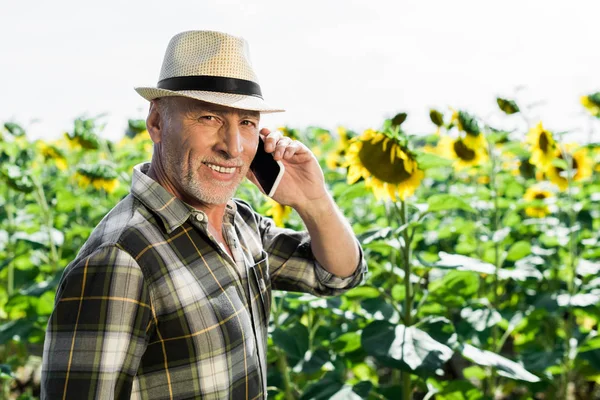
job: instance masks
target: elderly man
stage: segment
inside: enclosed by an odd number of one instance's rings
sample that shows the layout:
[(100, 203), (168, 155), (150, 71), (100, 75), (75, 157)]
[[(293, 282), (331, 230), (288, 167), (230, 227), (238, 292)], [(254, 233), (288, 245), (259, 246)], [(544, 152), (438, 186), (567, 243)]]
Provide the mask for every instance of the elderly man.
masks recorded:
[[(266, 344), (272, 289), (300, 291), (321, 295), (337, 295), (359, 284), (366, 269), (362, 252), (350, 228), (326, 190), (323, 175), (316, 158), (305, 145), (259, 127), (260, 113), (282, 111), (265, 104), (250, 63), (245, 40), (218, 32), (195, 31), (178, 34), (169, 43), (157, 87), (135, 88), (151, 104), (146, 126), (155, 147), (151, 162), (134, 167), (131, 192), (101, 221), (75, 259), (64, 271), (46, 334), (42, 378), (42, 399), (266, 399)], [(256, 214), (246, 202), (231, 198), (245, 176), (257, 183), (249, 167), (259, 146), (259, 136), (263, 136), (265, 151), (284, 164), (285, 171), (273, 199), (296, 209), (308, 230), (302, 233), (275, 227), (271, 220)]]

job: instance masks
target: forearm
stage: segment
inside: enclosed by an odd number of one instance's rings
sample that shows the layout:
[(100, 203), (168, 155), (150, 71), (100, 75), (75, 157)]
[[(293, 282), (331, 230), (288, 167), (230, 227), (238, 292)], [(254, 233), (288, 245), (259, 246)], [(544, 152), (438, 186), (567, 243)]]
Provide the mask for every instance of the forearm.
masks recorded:
[(316, 259), (327, 271), (341, 278), (352, 275), (359, 263), (359, 249), (353, 232), (349, 224), (341, 213), (331, 196), (328, 194), (321, 199), (296, 208), (308, 231), (311, 239), (311, 248)]

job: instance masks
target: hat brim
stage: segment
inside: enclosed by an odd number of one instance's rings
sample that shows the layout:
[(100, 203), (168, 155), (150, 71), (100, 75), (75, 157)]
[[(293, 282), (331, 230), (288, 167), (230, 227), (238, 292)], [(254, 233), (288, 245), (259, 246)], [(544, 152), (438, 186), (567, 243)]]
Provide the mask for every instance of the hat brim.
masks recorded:
[(176, 96), (182, 96), (206, 102), (244, 110), (257, 111), (261, 113), (270, 113), (283, 112), (286, 110), (273, 107), (260, 98), (252, 96), (206, 91), (196, 91), (192, 90), (186, 91), (174, 91), (150, 87), (135, 87), (136, 92), (148, 101), (161, 97)]

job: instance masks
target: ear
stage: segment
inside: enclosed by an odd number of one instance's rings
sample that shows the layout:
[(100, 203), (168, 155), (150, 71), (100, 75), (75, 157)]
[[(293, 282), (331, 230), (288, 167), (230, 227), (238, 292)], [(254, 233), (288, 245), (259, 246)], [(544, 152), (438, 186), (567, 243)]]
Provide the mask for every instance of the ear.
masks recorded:
[(149, 112), (146, 122), (147, 131), (148, 131), (151, 138), (154, 143), (160, 143), (162, 138), (162, 134), (163, 122), (160, 115), (158, 111), (158, 102), (155, 98), (155, 100), (151, 100)]

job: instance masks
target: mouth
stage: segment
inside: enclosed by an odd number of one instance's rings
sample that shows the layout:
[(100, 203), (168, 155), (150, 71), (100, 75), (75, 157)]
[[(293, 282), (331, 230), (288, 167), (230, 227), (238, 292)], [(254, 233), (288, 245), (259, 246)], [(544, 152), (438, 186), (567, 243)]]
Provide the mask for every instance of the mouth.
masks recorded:
[(209, 168), (213, 170), (222, 174), (234, 174), (238, 168), (237, 166), (230, 167), (215, 164), (207, 162), (202, 163), (205, 165)]

